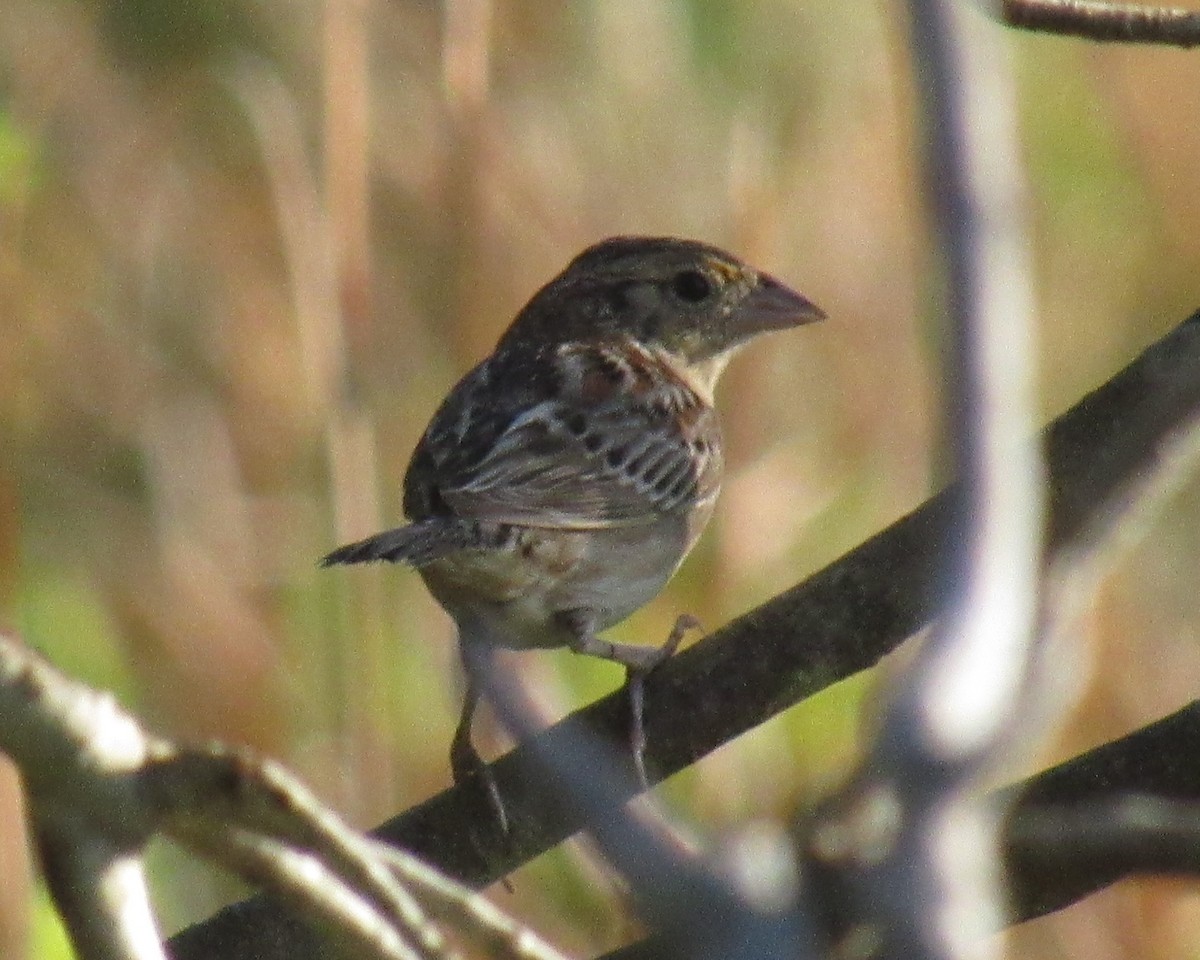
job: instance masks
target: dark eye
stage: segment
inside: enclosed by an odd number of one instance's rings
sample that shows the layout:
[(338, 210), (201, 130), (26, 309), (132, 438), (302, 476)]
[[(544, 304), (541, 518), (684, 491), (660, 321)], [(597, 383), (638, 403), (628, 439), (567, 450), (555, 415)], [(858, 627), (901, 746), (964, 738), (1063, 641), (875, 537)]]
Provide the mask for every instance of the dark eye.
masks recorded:
[(675, 294), (682, 300), (693, 303), (702, 302), (710, 296), (713, 290), (713, 285), (710, 279), (702, 272), (695, 270), (685, 270), (677, 274), (673, 280), (672, 287)]

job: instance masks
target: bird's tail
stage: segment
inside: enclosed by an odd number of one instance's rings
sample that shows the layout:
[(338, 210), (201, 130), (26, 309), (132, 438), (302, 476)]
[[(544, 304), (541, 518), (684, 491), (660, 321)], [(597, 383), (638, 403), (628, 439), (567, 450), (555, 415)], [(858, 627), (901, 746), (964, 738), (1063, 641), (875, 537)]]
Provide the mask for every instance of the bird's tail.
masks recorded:
[(479, 545), (480, 533), (475, 524), (456, 523), (438, 519), (421, 521), (383, 532), (362, 540), (340, 547), (320, 560), (320, 567), (380, 561), (409, 564), (418, 568), (459, 550), (468, 549)]

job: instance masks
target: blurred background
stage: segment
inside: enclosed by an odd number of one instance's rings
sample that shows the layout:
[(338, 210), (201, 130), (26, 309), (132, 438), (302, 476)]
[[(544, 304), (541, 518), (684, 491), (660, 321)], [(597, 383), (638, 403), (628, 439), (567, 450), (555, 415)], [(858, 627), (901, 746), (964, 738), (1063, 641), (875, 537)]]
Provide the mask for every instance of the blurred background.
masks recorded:
[[(731, 451), (726, 489), (711, 529), (665, 595), (614, 632), (620, 640), (660, 641), (681, 610), (713, 628), (822, 566), (916, 505), (940, 482), (936, 444), (939, 334), (917, 178), (912, 81), (899, 5), (857, 0), (593, 0), (549, 4), (532, 0), (300, 0), (4, 0), (0, 27), (0, 619), (78, 678), (111, 690), (158, 731), (193, 743), (219, 737), (282, 759), (355, 824), (368, 827), (448, 785), (447, 751), (460, 697), (451, 626), (412, 573), (393, 569), (317, 570), (316, 560), (335, 545), (398, 522), (403, 468), (429, 416), (448, 387), (485, 353), (525, 299), (585, 245), (615, 232), (693, 235), (728, 247), (789, 282), (825, 308), (830, 321), (755, 345), (732, 367), (719, 395)], [(1015, 34), (1039, 283), (1042, 417), (1060, 412), (1200, 305), (1200, 55)], [(1080, 632), (1079, 703), (1062, 729), (1014, 776), (1128, 731), (1193, 699), (1200, 679), (1200, 481), (1178, 493), (1153, 530), (1118, 560)], [(852, 766), (875, 679), (844, 683), (723, 749), (663, 789), (667, 804), (702, 837), (808, 805)], [(1194, 884), (1129, 883), (1011, 935), (1025, 958), (1200, 957), (1200, 893)], [(564, 948), (587, 956), (632, 935), (617, 888), (575, 845), (525, 868), (496, 900)], [(0, 761), (0, 956), (70, 957), (29, 859), (15, 775)], [(168, 931), (203, 917), (242, 891), (165, 847), (152, 856), (156, 899)], [(562, 713), (618, 685), (619, 670), (565, 652), (522, 656), (521, 665), (551, 711)]]

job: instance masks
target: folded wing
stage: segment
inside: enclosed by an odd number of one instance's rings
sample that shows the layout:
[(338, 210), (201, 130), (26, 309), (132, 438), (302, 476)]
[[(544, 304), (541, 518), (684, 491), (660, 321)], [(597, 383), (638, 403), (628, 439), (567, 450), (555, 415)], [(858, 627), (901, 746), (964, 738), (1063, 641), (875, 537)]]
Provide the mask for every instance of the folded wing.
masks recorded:
[(626, 345), (571, 344), (560, 353), (559, 376), (546, 397), (509, 421), (487, 445), (471, 434), (469, 416), (459, 450), (479, 451), (470, 461), (434, 465), (436, 499), (454, 515), (475, 520), (564, 529), (592, 529), (655, 522), (665, 514), (684, 512), (717, 496), (721, 471), (719, 430), (712, 406), (668, 367), (646, 351)]

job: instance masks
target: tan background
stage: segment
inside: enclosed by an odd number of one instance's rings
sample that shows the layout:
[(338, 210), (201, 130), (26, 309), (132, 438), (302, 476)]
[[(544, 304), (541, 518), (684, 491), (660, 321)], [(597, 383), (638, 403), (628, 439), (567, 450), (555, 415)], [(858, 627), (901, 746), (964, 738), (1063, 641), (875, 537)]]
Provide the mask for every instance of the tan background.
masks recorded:
[[(186, 739), (243, 742), (288, 762), (355, 823), (368, 826), (443, 787), (458, 693), (449, 623), (410, 573), (390, 570), (318, 572), (314, 561), (331, 546), (399, 519), (399, 483), (412, 446), (442, 393), (485, 352), (525, 298), (588, 242), (619, 231), (692, 235), (727, 246), (790, 282), (828, 310), (830, 322), (758, 344), (732, 368), (719, 396), (731, 444), (730, 475), (714, 526), (667, 594), (616, 632), (623, 639), (659, 640), (682, 609), (714, 627), (825, 563), (919, 502), (936, 483), (937, 324), (916, 177), (911, 78), (895, 3), (669, 0), (375, 2), (5, 0), (0, 22), (0, 616), (69, 671), (115, 692), (159, 730)], [(1010, 34), (1018, 59), (1040, 299), (1042, 414), (1058, 413), (1200, 304), (1200, 55)], [(1095, 671), (1079, 656), (1083, 701), (1038, 763), (1119, 735), (1193, 698), (1200, 678), (1200, 484), (1191, 484), (1147, 538), (1121, 560), (1080, 632)], [(711, 757), (664, 790), (679, 817), (709, 835), (749, 818), (779, 816), (819, 794), (853, 761), (864, 679), (826, 693)], [(1017, 935), (1024, 957), (1200, 957), (1200, 896), (1187, 884), (1149, 883), (1108, 892)], [(587, 954), (622, 942), (628, 931), (607, 881), (571, 849), (532, 864), (498, 900), (563, 946)], [(30, 877), (11, 774), (0, 769), (0, 956), (64, 957), (44, 896)], [(165, 850), (154, 852), (154, 884), (168, 929), (203, 916), (237, 890)], [(615, 686), (618, 671), (561, 653), (521, 659), (552, 709), (563, 711)]]

